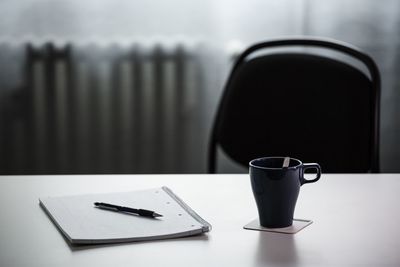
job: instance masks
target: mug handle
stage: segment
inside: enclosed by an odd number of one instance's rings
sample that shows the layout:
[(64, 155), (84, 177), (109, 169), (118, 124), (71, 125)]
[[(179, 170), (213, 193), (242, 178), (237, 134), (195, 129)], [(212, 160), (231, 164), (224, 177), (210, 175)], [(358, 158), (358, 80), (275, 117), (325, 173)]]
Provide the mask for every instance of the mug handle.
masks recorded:
[[(304, 163), (302, 169), (302, 173), (300, 179), (301, 186), (302, 185), (308, 183), (313, 183), (319, 180), (321, 176), (321, 168), (319, 164), (317, 163)], [(309, 180), (304, 178), (304, 174), (306, 169), (315, 169), (317, 170), (317, 174), (315, 178)]]

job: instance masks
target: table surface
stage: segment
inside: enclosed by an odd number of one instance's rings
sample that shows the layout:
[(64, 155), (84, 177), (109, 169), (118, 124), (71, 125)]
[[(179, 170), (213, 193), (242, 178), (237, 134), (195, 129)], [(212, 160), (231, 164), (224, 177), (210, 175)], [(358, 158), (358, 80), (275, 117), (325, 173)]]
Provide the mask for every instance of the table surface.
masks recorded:
[[(249, 176), (244, 174), (219, 174), (215, 175), (97, 175), (55, 176), (0, 176), (0, 266), (190, 266), (400, 266), (400, 174), (324, 174), (318, 183), (302, 185), (294, 218), (311, 219), (314, 223), (294, 235), (243, 230), (243, 226), (257, 217), (257, 213), (250, 186)], [(159, 241), (136, 242), (115, 245), (70, 246), (40, 207), (38, 197), (128, 191), (164, 186), (168, 186), (200, 215), (212, 224), (213, 228), (211, 232), (199, 236)]]

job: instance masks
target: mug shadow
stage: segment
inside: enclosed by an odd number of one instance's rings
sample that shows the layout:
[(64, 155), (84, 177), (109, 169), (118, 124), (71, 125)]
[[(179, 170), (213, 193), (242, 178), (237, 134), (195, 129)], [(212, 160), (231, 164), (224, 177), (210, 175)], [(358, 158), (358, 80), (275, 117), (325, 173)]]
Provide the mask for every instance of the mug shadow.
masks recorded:
[(257, 266), (273, 266), (277, 265), (282, 266), (296, 266), (299, 262), (299, 260), (294, 237), (292, 234), (285, 234), (264, 232), (260, 232), (259, 237), (255, 260)]

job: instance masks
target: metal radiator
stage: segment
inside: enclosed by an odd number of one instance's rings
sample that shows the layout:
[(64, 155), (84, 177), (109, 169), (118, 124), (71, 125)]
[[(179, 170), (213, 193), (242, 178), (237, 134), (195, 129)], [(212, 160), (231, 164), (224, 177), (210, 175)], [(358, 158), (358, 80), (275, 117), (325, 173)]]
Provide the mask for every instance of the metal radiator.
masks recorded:
[(157, 45), (151, 48), (146, 48), (135, 45), (129, 47), (92, 45), (80, 46), (67, 45), (62, 47), (57, 47), (50, 43), (40, 46), (26, 45), (23, 83), (11, 96), (12, 105), (5, 109), (2, 125), (1, 173), (172, 173), (187, 172), (186, 168), (189, 164), (185, 161), (189, 157), (196, 158), (192, 151), (204, 146), (195, 141), (202, 138), (201, 109), (203, 98), (201, 69), (195, 56), (187, 49), (178, 45), (173, 48), (167, 49)]

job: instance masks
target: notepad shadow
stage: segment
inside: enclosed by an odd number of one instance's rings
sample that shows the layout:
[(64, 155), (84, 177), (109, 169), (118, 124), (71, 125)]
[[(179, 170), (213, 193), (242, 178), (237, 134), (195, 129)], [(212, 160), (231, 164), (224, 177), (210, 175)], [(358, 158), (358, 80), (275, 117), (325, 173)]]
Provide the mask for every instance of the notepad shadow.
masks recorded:
[(164, 239), (150, 240), (142, 241), (120, 242), (114, 243), (92, 244), (71, 244), (68, 240), (68, 239), (64, 237), (64, 239), (72, 252), (77, 251), (75, 252), (80, 251), (92, 249), (104, 248), (108, 247), (125, 246), (133, 246), (149, 243), (155, 243), (178, 242), (186, 242), (199, 241), (199, 242), (203, 241), (208, 241), (209, 239), (208, 235), (206, 234), (199, 234), (201, 235), (172, 238)]

